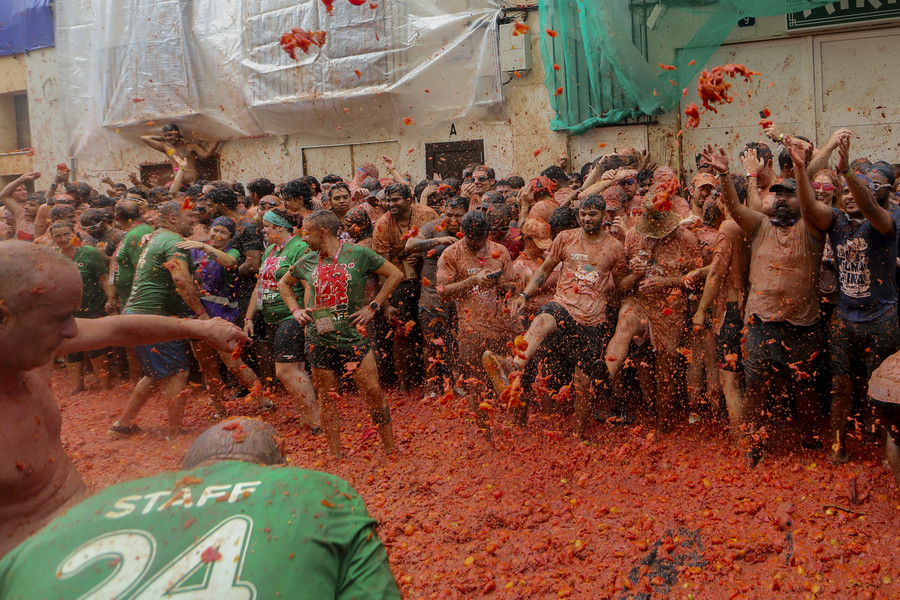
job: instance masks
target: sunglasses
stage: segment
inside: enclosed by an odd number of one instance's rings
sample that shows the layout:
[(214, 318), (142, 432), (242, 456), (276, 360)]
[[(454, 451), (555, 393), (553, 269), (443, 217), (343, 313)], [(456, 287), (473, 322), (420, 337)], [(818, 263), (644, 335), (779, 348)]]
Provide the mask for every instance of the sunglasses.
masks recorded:
[(637, 182), (636, 178), (630, 177), (629, 178), (623, 179), (622, 182), (625, 185), (631, 185), (636, 183)]
[(817, 182), (813, 182), (812, 186), (814, 190), (820, 190), (827, 192), (833, 192), (836, 188), (832, 184), (828, 183), (821, 184)]
[(484, 182), (489, 180), (489, 178), (485, 176), (477, 176), (479, 177), (474, 177), (474, 181), (479, 182)]
[(278, 203), (268, 201), (266, 202), (261, 202), (260, 201), (259, 206), (264, 206), (273, 207), (278, 206)]

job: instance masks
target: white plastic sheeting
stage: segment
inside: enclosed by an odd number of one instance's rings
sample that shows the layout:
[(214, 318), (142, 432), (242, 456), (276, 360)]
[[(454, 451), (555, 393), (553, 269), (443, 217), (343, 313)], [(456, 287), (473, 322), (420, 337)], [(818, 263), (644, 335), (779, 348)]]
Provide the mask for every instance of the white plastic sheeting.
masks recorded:
[[(226, 139), (301, 133), (311, 144), (353, 139), (374, 140), (396, 138), (408, 117), (420, 128), (439, 125), (458, 117), (503, 119), (496, 26), (500, 3), (496, 0), (448, 0), (434, 1), (378, 0), (355, 7), (346, 0), (335, 0), (332, 16), (320, 0), (68, 0), (56, 3), (58, 84), (71, 157), (133, 145), (139, 135), (158, 131), (161, 125), (174, 121), (189, 137)], [(280, 35), (294, 27), (327, 31), (326, 45), (292, 59), (280, 48)]]

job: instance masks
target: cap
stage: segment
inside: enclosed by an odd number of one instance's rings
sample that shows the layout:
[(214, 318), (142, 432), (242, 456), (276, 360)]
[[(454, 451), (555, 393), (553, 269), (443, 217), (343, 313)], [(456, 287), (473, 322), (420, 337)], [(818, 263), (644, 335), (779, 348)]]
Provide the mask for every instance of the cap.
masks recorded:
[(797, 188), (795, 179), (789, 178), (781, 181), (773, 185), (769, 188), (769, 191), (774, 193), (780, 191), (784, 191), (794, 193), (796, 193)]
[(699, 187), (706, 185), (717, 187), (718, 183), (716, 179), (712, 174), (708, 173), (699, 173), (694, 175), (692, 179), (692, 186)]
[(545, 250), (549, 248), (552, 242), (550, 225), (542, 219), (534, 218), (529, 218), (524, 223), (521, 231), (523, 236), (530, 238), (540, 249)]

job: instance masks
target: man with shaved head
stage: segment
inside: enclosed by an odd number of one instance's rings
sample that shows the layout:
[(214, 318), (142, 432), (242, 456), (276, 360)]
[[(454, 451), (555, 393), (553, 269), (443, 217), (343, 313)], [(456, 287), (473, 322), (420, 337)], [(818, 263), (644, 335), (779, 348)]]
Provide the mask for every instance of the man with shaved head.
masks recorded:
[(233, 419), (215, 425), (200, 435), (187, 452), (182, 469), (108, 487), (67, 512), (0, 561), (0, 597), (9, 600), (24, 598), (123, 598), (127, 597), (158, 598), (187, 595), (193, 598), (255, 598), (296, 597), (298, 589), (308, 598), (399, 600), (400, 593), (389, 567), (387, 555), (362, 499), (346, 481), (326, 473), (284, 466), (281, 440), (272, 426), (252, 419)]
[(228, 349), (247, 338), (235, 326), (220, 319), (203, 322), (154, 316), (130, 315), (88, 320), (73, 317), (81, 304), (82, 284), (77, 267), (68, 259), (51, 248), (20, 241), (0, 241), (0, 412), (0, 492), (0, 557), (63, 510), (82, 499), (86, 492), (84, 483), (63, 450), (60, 434), (61, 414), (50, 388), (50, 378), (55, 356), (113, 346), (155, 343), (171, 339), (194, 338), (204, 339), (219, 348)]

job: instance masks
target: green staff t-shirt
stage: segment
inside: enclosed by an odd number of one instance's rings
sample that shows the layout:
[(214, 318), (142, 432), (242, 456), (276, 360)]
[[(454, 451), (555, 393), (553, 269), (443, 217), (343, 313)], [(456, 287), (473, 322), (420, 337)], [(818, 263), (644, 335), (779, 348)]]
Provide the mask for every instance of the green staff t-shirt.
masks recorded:
[(136, 273), (131, 293), (124, 310), (128, 312), (169, 316), (188, 316), (191, 311), (178, 292), (169, 270), (165, 265), (168, 261), (177, 259), (186, 262), (189, 268), (193, 269), (189, 251), (176, 248), (176, 244), (184, 239), (181, 235), (166, 229), (158, 229), (152, 236), (142, 252), (136, 267)]
[(351, 348), (366, 340), (350, 322), (350, 316), (363, 307), (367, 276), (384, 265), (384, 258), (367, 248), (351, 244), (344, 244), (336, 257), (320, 260), (319, 252), (310, 252), (292, 267), (291, 272), (294, 277), (307, 282), (311, 290), (311, 298), (307, 298), (306, 307), (312, 309), (313, 322), (307, 326), (306, 334), (308, 342), (335, 348)]
[(108, 276), (108, 268), (102, 253), (93, 246), (85, 245), (76, 248), (73, 258), (81, 276), (83, 284), (82, 300), (80, 308), (75, 317), (86, 317), (103, 311), (107, 298), (101, 284), (101, 279)]
[(264, 466), (235, 461), (226, 461), (184, 472), (170, 472), (110, 487), (78, 504), (0, 560), (0, 599), (16, 600), (93, 598), (97, 599), (142, 600), (166, 598), (241, 600), (284, 598), (337, 599), (400, 599), (400, 594), (389, 568), (387, 555), (362, 500), (348, 483), (329, 474), (290, 467)]

